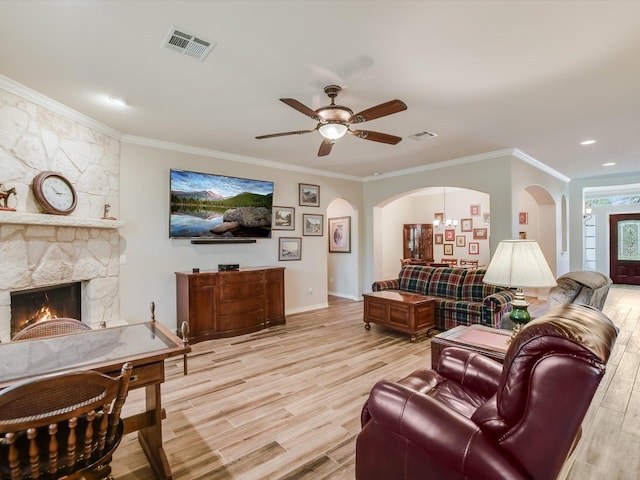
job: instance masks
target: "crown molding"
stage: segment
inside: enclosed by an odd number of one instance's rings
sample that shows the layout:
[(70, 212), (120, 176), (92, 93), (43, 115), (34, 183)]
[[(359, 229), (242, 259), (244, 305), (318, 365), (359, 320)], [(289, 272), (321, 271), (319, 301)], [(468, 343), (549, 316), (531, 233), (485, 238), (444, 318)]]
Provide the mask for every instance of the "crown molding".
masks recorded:
[(17, 82), (5, 76), (0, 75), (0, 88), (60, 115), (61, 115), (86, 127), (113, 138), (119, 141), (124, 134), (98, 121), (48, 97)]

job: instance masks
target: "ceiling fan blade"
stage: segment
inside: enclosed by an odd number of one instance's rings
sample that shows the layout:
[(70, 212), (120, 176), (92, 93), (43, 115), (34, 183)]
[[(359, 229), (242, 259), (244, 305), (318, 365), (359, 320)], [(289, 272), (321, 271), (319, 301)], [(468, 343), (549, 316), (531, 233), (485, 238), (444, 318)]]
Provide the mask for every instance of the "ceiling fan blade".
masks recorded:
[(324, 156), (329, 155), (331, 151), (334, 144), (334, 142), (326, 139), (321, 143), (318, 153), (318, 156)]
[(284, 103), (307, 116), (319, 122), (325, 122), (315, 111), (296, 100), (291, 98), (282, 98), (279, 100)]
[(407, 109), (407, 105), (400, 100), (395, 99), (362, 111), (354, 115), (351, 123), (360, 123), (403, 111)]
[(304, 130), (285, 132), (258, 136), (254, 137), (257, 139), (261, 139), (277, 137), (291, 135), (302, 134), (311, 133), (315, 131), (317, 129), (313, 129), (311, 130)]
[(349, 130), (349, 133), (360, 138), (367, 140), (394, 145), (400, 142), (403, 138), (396, 136), (392, 135), (373, 131), (363, 130)]

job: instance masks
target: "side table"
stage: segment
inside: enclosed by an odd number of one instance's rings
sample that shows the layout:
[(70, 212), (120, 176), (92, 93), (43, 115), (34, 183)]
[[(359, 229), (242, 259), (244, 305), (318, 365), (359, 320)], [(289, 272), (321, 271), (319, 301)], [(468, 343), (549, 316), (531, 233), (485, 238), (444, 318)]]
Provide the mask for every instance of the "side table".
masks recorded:
[(503, 362), (511, 335), (511, 331), (496, 329), (481, 325), (472, 325), (470, 326), (459, 326), (441, 333), (433, 337), (431, 342), (432, 368), (437, 365), (442, 350), (447, 347), (454, 346), (483, 354), (501, 363)]

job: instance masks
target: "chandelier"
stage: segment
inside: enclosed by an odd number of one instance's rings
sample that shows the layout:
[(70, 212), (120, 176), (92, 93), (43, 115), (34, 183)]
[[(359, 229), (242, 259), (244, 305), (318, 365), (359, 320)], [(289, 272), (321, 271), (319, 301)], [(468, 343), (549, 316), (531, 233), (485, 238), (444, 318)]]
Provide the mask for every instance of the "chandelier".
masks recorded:
[(443, 187), (443, 203), (442, 216), (442, 220), (434, 215), (433, 226), (436, 228), (440, 228), (443, 224), (447, 228), (456, 228), (458, 224), (458, 219), (454, 218), (448, 216), (446, 212), (446, 187)]

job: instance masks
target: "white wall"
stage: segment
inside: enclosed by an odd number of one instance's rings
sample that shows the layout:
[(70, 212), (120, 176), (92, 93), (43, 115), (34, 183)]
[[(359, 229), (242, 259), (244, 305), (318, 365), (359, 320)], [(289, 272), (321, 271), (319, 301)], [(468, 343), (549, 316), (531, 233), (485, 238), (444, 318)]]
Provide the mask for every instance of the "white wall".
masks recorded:
[[(328, 218), (345, 217), (351, 217), (351, 253), (340, 252), (328, 253), (327, 258), (328, 263), (327, 274), (328, 290), (329, 294), (350, 299), (357, 300), (361, 300), (361, 294), (359, 286), (359, 226), (358, 213), (346, 200), (340, 199), (336, 199), (327, 207), (327, 219), (324, 225), (328, 225)], [(322, 238), (322, 244), (320, 248), (324, 248), (328, 251), (328, 240), (326, 236), (331, 232), (325, 227), (325, 237)]]
[[(123, 142), (121, 150), (121, 176), (120, 191), (121, 219), (127, 223), (122, 232), (121, 253), (126, 260), (120, 270), (121, 302), (121, 315), (130, 322), (148, 319), (150, 301), (156, 302), (156, 318), (170, 328), (176, 328), (175, 271), (190, 271), (194, 266), (204, 270), (216, 269), (219, 263), (238, 263), (242, 266), (260, 266), (277, 265), (285, 267), (285, 309), (287, 314), (327, 306), (327, 234), (321, 237), (302, 236), (302, 213), (327, 214), (327, 206), (337, 198), (343, 198), (358, 209), (361, 205), (361, 182), (332, 178), (188, 153)], [(274, 205), (295, 207), (295, 231), (273, 230), (271, 239), (259, 239), (255, 244), (211, 245), (192, 245), (189, 240), (169, 239), (169, 172), (173, 168), (274, 181)], [(278, 238), (282, 237), (302, 237), (302, 261), (278, 261)], [(298, 182), (320, 185), (320, 207), (302, 207), (298, 205)], [(360, 291), (359, 280), (356, 276), (354, 291)]]

